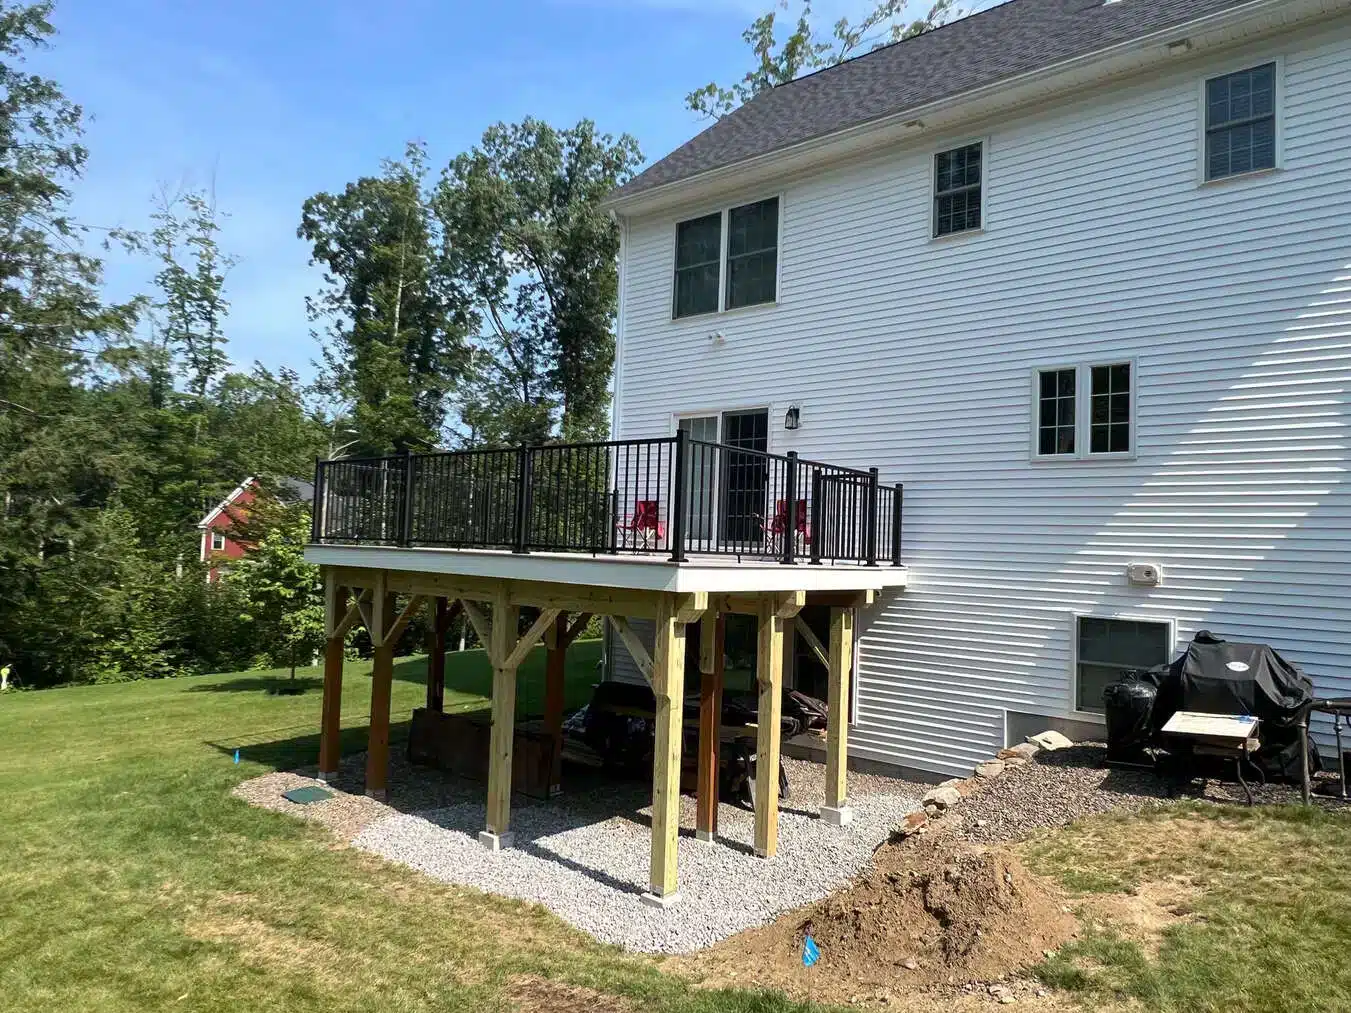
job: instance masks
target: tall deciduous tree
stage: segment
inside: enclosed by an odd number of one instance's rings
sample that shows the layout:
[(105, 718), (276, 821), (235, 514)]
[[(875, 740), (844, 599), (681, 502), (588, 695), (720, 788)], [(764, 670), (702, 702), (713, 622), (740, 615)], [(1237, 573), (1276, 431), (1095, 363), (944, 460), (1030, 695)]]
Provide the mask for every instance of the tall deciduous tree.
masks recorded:
[[(790, 0), (779, 0), (775, 7), (758, 17), (742, 34), (755, 62), (740, 80), (725, 86), (712, 82), (686, 96), (688, 109), (710, 118), (720, 118), (769, 88), (792, 81), (801, 74), (832, 65), (890, 43), (913, 37), (962, 16), (954, 0), (920, 0), (929, 5), (919, 17), (914, 15), (912, 0), (878, 0), (873, 8), (855, 23), (843, 17), (827, 29), (813, 14), (811, 0), (802, 0), (795, 21), (791, 16)], [(783, 20), (793, 25), (786, 36), (780, 37)]]
[(327, 389), (345, 403), (356, 438), (349, 452), (377, 454), (406, 449), (423, 449), (439, 441), (449, 400), (467, 364), (468, 310), (457, 301), (429, 203), (425, 149), (410, 143), (402, 160), (385, 162), (380, 175), (360, 178), (336, 194), (319, 193), (305, 201), (298, 235), (313, 245), (312, 262), (324, 268), (323, 289), (307, 301), (311, 320), (324, 327)]
[(482, 325), (475, 347), (473, 381), (461, 401), (460, 420), (470, 440), (499, 444), (534, 443), (554, 438), (583, 439), (600, 437), (605, 431), (614, 358), (613, 321), (617, 299), (618, 229), (599, 205), (604, 194), (630, 177), (642, 159), (633, 137), (600, 134), (589, 119), (562, 130), (530, 117), (518, 125), (493, 125), (474, 149), (455, 158), (444, 172), (435, 200), (450, 269)]

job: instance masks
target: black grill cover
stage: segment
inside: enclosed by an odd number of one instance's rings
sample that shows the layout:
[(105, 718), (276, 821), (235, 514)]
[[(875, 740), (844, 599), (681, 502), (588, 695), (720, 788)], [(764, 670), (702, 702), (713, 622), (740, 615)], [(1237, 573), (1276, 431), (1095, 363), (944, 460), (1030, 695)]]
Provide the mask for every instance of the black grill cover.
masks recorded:
[[(1312, 682), (1296, 667), (1267, 645), (1226, 641), (1207, 631), (1200, 631), (1169, 670), (1161, 685), (1154, 716), (1158, 728), (1176, 711), (1253, 715), (1261, 720), (1259, 735), (1262, 745), (1256, 760), (1269, 777), (1292, 778), (1299, 777), (1298, 729), (1314, 699)], [(1317, 770), (1317, 751), (1310, 748), (1311, 761)]]

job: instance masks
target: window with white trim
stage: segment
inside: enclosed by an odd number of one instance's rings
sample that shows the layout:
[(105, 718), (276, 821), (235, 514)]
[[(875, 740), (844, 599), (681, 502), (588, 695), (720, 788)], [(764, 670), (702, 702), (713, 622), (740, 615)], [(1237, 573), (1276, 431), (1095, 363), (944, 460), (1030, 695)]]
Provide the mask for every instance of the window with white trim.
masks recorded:
[(1271, 168), (1276, 166), (1277, 63), (1270, 63), (1208, 79), (1205, 84), (1205, 180), (1210, 181)]
[(213, 551), (223, 551), (226, 546), (226, 537), (221, 531), (213, 531), (211, 537), (211, 547)]
[(934, 156), (933, 238), (980, 229), (982, 225), (983, 142), (977, 142), (939, 153)]
[(1095, 713), (1104, 712), (1103, 693), (1108, 685), (1118, 680), (1128, 671), (1151, 668), (1171, 661), (1173, 635), (1172, 624), (1168, 621), (1078, 616), (1075, 625), (1075, 669), (1074, 704), (1077, 711)]
[(675, 319), (775, 302), (777, 298), (779, 197), (772, 197), (677, 223), (673, 315)]
[(1135, 451), (1135, 370), (1132, 361), (1048, 367), (1035, 370), (1033, 375), (1032, 454), (1035, 459), (1065, 459), (1128, 456)]

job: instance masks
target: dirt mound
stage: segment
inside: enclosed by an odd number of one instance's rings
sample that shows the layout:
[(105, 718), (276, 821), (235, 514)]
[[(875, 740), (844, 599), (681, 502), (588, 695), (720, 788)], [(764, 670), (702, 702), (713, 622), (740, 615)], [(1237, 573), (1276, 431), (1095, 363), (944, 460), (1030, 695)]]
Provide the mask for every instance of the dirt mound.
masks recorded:
[[(1057, 948), (1076, 931), (1076, 920), (1064, 910), (1062, 897), (1052, 885), (1027, 871), (1011, 851), (963, 843), (948, 833), (932, 833), (926, 837), (885, 845), (878, 851), (872, 868), (847, 888), (813, 906), (788, 913), (769, 926), (743, 933), (687, 960), (686, 969), (722, 983), (775, 986), (826, 1001), (888, 994), (898, 989), (996, 980), (1043, 959), (1043, 951)], [(809, 931), (819, 947), (821, 957), (815, 968), (802, 967), (803, 938)]]

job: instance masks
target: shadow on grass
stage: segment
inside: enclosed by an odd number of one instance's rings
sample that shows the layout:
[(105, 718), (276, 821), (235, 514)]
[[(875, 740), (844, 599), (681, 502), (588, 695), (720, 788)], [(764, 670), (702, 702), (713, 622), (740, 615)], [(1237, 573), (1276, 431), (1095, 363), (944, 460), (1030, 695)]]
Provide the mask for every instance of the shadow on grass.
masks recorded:
[(186, 691), (190, 693), (216, 693), (263, 692), (273, 695), (294, 695), (322, 688), (322, 679), (314, 676), (299, 676), (293, 679), (286, 675), (262, 675), (242, 677), (224, 682), (202, 683), (191, 686)]

